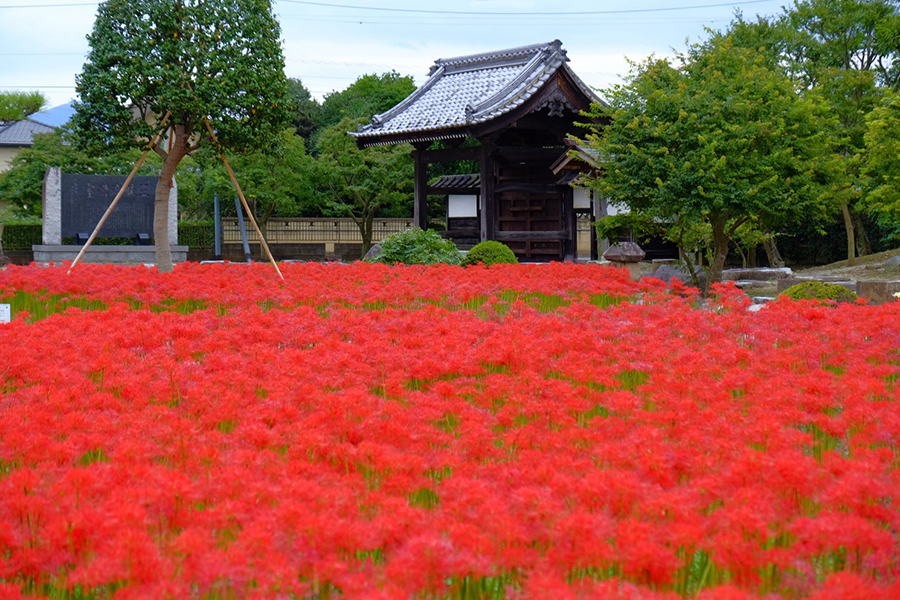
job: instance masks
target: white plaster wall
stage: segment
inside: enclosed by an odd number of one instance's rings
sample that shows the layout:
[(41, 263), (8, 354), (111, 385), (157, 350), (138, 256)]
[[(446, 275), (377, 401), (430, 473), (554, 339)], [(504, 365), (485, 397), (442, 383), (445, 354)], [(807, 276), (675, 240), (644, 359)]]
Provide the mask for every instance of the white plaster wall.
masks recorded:
[(21, 149), (17, 147), (0, 147), (0, 173), (9, 169), (12, 161)]
[(478, 200), (478, 196), (474, 195), (448, 195), (448, 218), (454, 218), (477, 217)]

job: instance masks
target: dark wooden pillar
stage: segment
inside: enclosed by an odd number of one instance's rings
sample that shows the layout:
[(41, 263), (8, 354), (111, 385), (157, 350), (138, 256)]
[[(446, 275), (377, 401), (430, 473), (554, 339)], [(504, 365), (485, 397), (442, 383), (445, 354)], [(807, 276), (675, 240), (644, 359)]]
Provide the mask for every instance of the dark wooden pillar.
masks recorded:
[(562, 191), (563, 195), (564, 226), (568, 231), (569, 240), (564, 243), (564, 260), (574, 260), (577, 255), (577, 219), (574, 208), (574, 189), (570, 186), (565, 186)]
[(480, 241), (495, 239), (497, 207), (496, 207), (495, 184), (494, 144), (492, 139), (484, 139), (481, 145), (481, 170), (480, 174), (481, 206)]
[(412, 154), (414, 161), (414, 225), (424, 230), (428, 228), (427, 199), (428, 175), (428, 163), (423, 154), (425, 147), (417, 144)]

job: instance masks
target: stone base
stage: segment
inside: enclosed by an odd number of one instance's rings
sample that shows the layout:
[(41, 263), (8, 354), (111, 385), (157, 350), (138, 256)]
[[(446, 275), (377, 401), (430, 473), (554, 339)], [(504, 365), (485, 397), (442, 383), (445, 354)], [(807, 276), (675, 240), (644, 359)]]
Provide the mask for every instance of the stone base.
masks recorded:
[(859, 281), (857, 285), (858, 289), (858, 295), (867, 299), (870, 304), (880, 304), (897, 301), (897, 297), (893, 295), (900, 292), (900, 281)]
[[(129, 265), (156, 264), (155, 246), (102, 246), (92, 245), (86, 252), (80, 262), (99, 264), (114, 264)], [(33, 245), (34, 263), (60, 263), (64, 261), (73, 261), (81, 250), (82, 246), (76, 245)], [(172, 259), (173, 263), (185, 262), (187, 258), (188, 246), (171, 246)]]

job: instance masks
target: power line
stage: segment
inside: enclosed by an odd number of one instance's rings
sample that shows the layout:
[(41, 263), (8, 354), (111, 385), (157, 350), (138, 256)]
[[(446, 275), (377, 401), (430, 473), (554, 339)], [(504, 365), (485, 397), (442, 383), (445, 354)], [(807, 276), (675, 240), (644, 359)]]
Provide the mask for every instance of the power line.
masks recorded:
[(87, 6), (92, 6), (96, 7), (98, 3), (96, 2), (87, 2), (83, 3), (64, 3), (42, 4), (16, 5), (0, 5), (0, 9), (21, 9), (44, 8), (74, 7)]
[[(745, 0), (741, 2), (732, 2), (637, 9), (624, 9), (593, 11), (518, 12), (510, 11), (500, 12), (478, 11), (460, 11), (393, 8), (338, 4), (301, 0), (276, 0), (283, 3), (331, 8), (399, 13), (431, 14), (442, 15), (492, 16), (577, 16), (642, 13), (668, 12), (709, 8), (736, 7), (745, 5), (772, 2), (777, 0)], [(97, 6), (98, 2), (84, 2), (80, 3), (55, 3), (11, 5), (0, 5), (0, 9), (24, 9)]]
[(625, 9), (594, 11), (584, 11), (524, 12), (505, 11), (501, 12), (461, 11), (392, 8), (355, 5), (336, 4), (303, 0), (278, 0), (284, 3), (333, 8), (400, 13), (482, 16), (488, 15), (513, 17), (518, 16), (580, 16), (613, 14), (667, 12), (707, 8), (734, 7), (745, 5), (772, 2), (777, 0), (748, 0), (741, 2), (734, 2), (654, 8), (636, 9)]

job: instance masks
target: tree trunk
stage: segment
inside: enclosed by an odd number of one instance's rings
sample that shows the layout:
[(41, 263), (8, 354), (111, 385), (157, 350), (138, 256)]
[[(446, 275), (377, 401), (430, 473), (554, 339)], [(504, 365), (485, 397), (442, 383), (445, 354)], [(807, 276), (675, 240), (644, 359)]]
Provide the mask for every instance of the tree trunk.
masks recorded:
[(841, 207), (847, 238), (847, 262), (849, 266), (855, 264), (855, 240), (853, 223), (848, 206), (846, 202), (842, 202)]
[(746, 269), (748, 266), (748, 260), (747, 255), (744, 251), (740, 244), (734, 244), (741, 257), (742, 264), (742, 268)]
[(155, 192), (154, 229), (154, 238), (157, 266), (160, 273), (173, 272), (173, 266), (169, 241), (169, 197), (173, 184), (173, 179), (179, 163), (186, 154), (186, 142), (183, 126), (179, 125), (172, 128), (171, 133), (174, 137), (174, 142), (164, 159)]
[(748, 249), (748, 265), (750, 268), (754, 268), (758, 267), (757, 250), (757, 246), (754, 246)]
[(718, 218), (711, 222), (713, 230), (713, 256), (709, 266), (707, 288), (708, 289), (715, 283), (721, 282), (722, 274), (727, 257), (729, 246), (729, 240), (725, 233), (725, 218)]
[(785, 263), (777, 246), (774, 235), (770, 235), (763, 240), (763, 246), (766, 253), (769, 264), (770, 267), (777, 268), (785, 267)]
[(856, 253), (858, 257), (869, 255), (873, 253), (872, 245), (868, 236), (863, 222), (860, 216), (857, 212), (851, 212), (851, 221), (852, 221), (855, 234), (855, 245)]
[(364, 257), (371, 247), (372, 243), (374, 218), (374, 212), (370, 214), (364, 214), (360, 222), (360, 231), (362, 239), (362, 246), (361, 257)]

